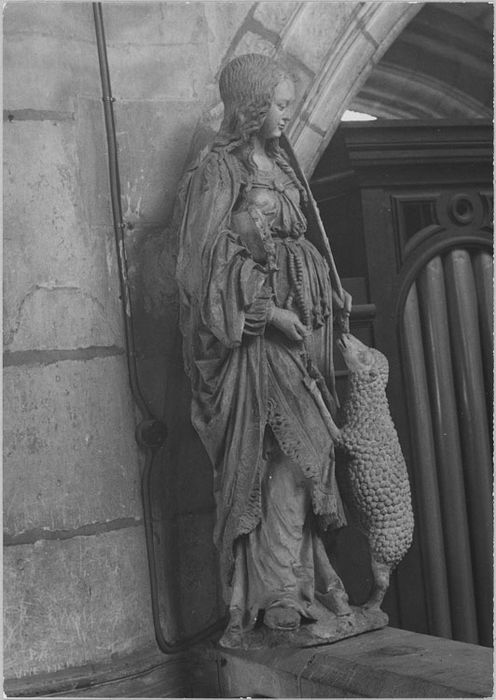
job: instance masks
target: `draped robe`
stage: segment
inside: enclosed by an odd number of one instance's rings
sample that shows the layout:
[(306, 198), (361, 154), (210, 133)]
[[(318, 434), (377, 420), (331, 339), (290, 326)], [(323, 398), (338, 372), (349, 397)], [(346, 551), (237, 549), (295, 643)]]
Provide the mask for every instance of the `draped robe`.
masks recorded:
[[(182, 200), (177, 271), (180, 299), (180, 325), (183, 336), (184, 365), (192, 386), (192, 422), (206, 448), (214, 469), (214, 491), (217, 513), (214, 538), (220, 554), (221, 576), (227, 601), (232, 580), (235, 540), (253, 531), (261, 519), (261, 481), (264, 462), (264, 437), (269, 424), (282, 450), (298, 464), (312, 485), (311, 498), (313, 510), (324, 525), (343, 525), (345, 520), (334, 474), (333, 444), (329, 423), (329, 412), (313, 376), (309, 375), (301, 347), (269, 327), (250, 332), (250, 314), (255, 308), (262, 317), (274, 297), (268, 266), (256, 260), (232, 225), (233, 211), (247, 174), (236, 156), (225, 147), (215, 147), (185, 175), (180, 192)], [(332, 327), (332, 314), (324, 319), (325, 331)]]

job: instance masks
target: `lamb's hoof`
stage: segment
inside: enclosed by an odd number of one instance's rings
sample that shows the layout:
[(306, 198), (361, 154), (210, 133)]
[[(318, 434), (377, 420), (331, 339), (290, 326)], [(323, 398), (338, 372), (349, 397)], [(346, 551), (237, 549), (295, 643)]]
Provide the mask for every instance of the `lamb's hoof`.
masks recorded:
[(316, 593), (316, 597), (322, 605), (339, 617), (354, 614), (350, 606), (349, 607), (348, 596), (344, 590), (332, 590), (332, 589), (324, 594)]
[(377, 600), (371, 599), (361, 606), (363, 610), (375, 610), (380, 611), (381, 609), (382, 600)]
[(293, 631), (298, 629), (300, 625), (300, 614), (295, 609), (279, 606), (274, 606), (265, 611), (264, 618), (264, 624), (271, 629), (286, 631)]

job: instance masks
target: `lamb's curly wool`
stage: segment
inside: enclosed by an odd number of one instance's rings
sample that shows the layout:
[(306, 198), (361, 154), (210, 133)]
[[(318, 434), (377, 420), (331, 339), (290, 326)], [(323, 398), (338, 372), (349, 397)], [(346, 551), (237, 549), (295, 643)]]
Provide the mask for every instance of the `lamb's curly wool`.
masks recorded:
[(346, 453), (345, 468), (338, 474), (343, 495), (360, 528), (367, 537), (370, 545), (373, 567), (377, 562), (389, 580), (389, 573), (401, 560), (411, 545), (413, 532), (413, 517), (409, 481), (405, 462), (390, 413), (385, 390), (387, 385), (389, 369), (386, 357), (376, 349), (368, 348), (357, 339), (348, 334), (341, 337), (338, 344), (349, 370), (348, 394), (342, 410), (340, 448)]

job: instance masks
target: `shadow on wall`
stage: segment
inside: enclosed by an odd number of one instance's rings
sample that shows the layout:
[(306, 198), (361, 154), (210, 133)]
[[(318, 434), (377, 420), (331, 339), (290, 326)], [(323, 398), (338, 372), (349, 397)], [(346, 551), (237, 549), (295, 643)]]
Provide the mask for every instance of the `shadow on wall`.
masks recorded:
[(168, 640), (182, 639), (216, 622), (224, 613), (218, 588), (217, 555), (213, 542), (214, 508), (212, 472), (209, 460), (190, 420), (191, 393), (189, 380), (183, 371), (182, 338), (179, 328), (178, 297), (174, 278), (177, 241), (170, 227), (167, 231), (165, 251), (160, 236), (147, 236), (143, 246), (142, 269), (148, 271), (142, 288), (147, 296), (137, 297), (136, 309), (139, 369), (145, 395), (154, 397), (155, 413), (168, 427), (168, 440), (157, 454), (152, 465), (150, 494), (153, 519), (155, 562), (157, 569), (161, 627)]

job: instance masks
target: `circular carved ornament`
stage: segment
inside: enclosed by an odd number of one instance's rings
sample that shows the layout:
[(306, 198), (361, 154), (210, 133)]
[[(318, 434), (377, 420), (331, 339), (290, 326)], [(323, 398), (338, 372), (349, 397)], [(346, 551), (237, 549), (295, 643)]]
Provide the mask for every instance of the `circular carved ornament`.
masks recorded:
[(436, 203), (437, 214), (440, 224), (446, 228), (455, 227), (464, 227), (469, 226), (476, 229), (480, 228), (483, 222), (484, 208), (480, 195), (475, 192), (466, 192), (453, 194), (449, 192), (444, 192), (438, 199)]
[(459, 194), (454, 196), (450, 204), (450, 213), (455, 221), (463, 225), (469, 224), (473, 221), (475, 214), (474, 204), (469, 196), (463, 194)]

